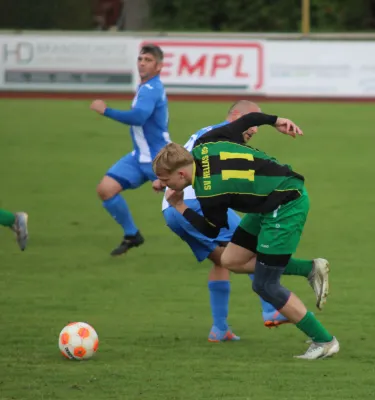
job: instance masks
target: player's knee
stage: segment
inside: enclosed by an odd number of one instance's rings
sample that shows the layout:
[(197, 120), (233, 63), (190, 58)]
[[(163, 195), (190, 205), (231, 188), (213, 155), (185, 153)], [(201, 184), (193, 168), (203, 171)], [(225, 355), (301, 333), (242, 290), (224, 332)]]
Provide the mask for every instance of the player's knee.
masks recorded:
[(252, 285), (253, 290), (264, 300), (271, 304), (278, 310), (284, 307), (288, 300), (290, 295), (290, 291), (283, 287), (280, 282), (280, 278), (284, 268), (278, 267), (272, 267), (262, 264), (258, 262), (256, 268)]
[(100, 199), (104, 201), (110, 199), (121, 191), (121, 185), (113, 179), (109, 177), (105, 176), (102, 180), (97, 186), (96, 190), (98, 195)]
[(273, 282), (272, 284), (265, 279), (262, 279), (254, 275), (254, 279), (252, 283), (252, 288), (255, 293), (256, 293), (265, 300), (269, 302), (272, 298), (277, 289), (275, 284)]
[(224, 247), (220, 246), (218, 246), (208, 255), (208, 259), (212, 261), (217, 268), (219, 268), (223, 269), (221, 263), (221, 258), (224, 251)]
[(284, 307), (288, 300), (291, 293), (279, 283), (281, 282), (274, 282), (262, 281), (254, 277), (252, 287), (255, 292), (265, 301), (273, 305), (275, 309), (279, 310)]
[(104, 201), (109, 199), (111, 196), (109, 194), (108, 190), (106, 190), (106, 186), (101, 183), (100, 182), (97, 186), (96, 190), (98, 195), (100, 199)]

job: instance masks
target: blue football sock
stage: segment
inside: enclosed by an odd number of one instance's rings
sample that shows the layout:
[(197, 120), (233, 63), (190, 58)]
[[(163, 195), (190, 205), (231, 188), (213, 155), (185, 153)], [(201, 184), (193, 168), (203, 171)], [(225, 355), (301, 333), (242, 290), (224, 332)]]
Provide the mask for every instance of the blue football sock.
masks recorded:
[(103, 201), (103, 205), (105, 208), (120, 226), (121, 225), (124, 231), (124, 235), (132, 236), (136, 234), (138, 230), (134, 222), (127, 204), (123, 197), (119, 193), (113, 197), (107, 200)]
[[(263, 313), (270, 313), (274, 314), (276, 311), (276, 309), (269, 303), (265, 301), (260, 297), (259, 298), (261, 302), (262, 310)], [(254, 278), (254, 275), (252, 274), (248, 274), (252, 282)]]
[(228, 328), (227, 320), (228, 314), (229, 305), (230, 287), (230, 281), (209, 281), (208, 285), (210, 296), (211, 314), (212, 312), (213, 323), (218, 329), (223, 330), (227, 330)]

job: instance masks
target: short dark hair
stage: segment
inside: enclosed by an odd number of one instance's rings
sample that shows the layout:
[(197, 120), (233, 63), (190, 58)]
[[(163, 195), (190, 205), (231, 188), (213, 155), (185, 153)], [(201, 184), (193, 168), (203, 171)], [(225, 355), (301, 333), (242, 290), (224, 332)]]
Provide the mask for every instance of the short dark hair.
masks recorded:
[(140, 54), (144, 54), (147, 53), (153, 55), (158, 62), (162, 62), (164, 57), (163, 51), (162, 51), (160, 47), (154, 44), (151, 43), (143, 45), (140, 51)]

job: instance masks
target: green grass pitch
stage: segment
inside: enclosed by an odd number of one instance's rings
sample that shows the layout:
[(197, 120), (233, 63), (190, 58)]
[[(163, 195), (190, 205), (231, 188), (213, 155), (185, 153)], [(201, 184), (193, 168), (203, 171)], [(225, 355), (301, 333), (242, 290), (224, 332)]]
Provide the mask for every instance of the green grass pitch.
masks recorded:
[[(235, 332), (243, 338), (237, 343), (211, 344), (206, 341), (211, 322), (207, 286), (209, 263), (198, 264), (186, 245), (166, 228), (161, 215), (161, 197), (153, 193), (150, 184), (125, 194), (135, 219), (146, 239), (145, 245), (120, 258), (110, 258), (109, 253), (121, 238), (121, 230), (106, 213), (96, 195), (96, 185), (110, 165), (131, 149), (127, 127), (98, 116), (89, 110), (89, 101), (25, 100), (0, 100), (0, 159), (1, 185), (0, 208), (29, 212), (30, 242), (26, 252), (20, 253), (11, 233), (3, 227), (0, 232), (0, 400), (78, 399), (161, 400), (326, 400), (373, 399), (375, 374), (374, 351), (374, 289), (375, 268), (372, 257), (375, 208), (373, 104), (262, 103), (263, 111), (294, 119), (304, 130), (305, 136), (294, 140), (268, 128), (261, 128), (252, 143), (304, 175), (311, 200), (311, 211), (297, 255), (304, 258), (327, 257), (331, 264), (331, 293), (324, 312), (314, 311), (314, 294), (303, 279), (285, 277), (284, 283), (298, 294), (340, 341), (342, 350), (337, 357), (324, 361), (308, 362), (291, 358), (307, 349), (303, 335), (291, 325), (270, 331), (262, 326), (259, 300), (252, 292), (248, 276), (233, 276), (230, 306), (230, 322)], [(183, 144), (197, 128), (222, 121), (229, 103), (170, 102), (171, 128), (173, 140)], [(89, 362), (69, 362), (60, 355), (57, 344), (59, 332), (68, 321), (87, 321), (95, 327), (101, 339), (98, 354)], [(113, 107), (126, 108), (129, 102), (109, 102)]]

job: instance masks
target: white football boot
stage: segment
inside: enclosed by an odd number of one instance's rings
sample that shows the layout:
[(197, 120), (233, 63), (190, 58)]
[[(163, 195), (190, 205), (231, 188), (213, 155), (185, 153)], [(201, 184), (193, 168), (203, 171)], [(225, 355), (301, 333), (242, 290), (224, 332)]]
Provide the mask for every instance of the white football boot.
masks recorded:
[(304, 355), (294, 356), (295, 358), (308, 360), (323, 359), (328, 357), (332, 357), (335, 354), (339, 352), (340, 348), (338, 340), (333, 336), (333, 340), (329, 342), (323, 343), (312, 342)]
[(27, 245), (28, 237), (28, 214), (24, 212), (16, 212), (15, 215), (16, 219), (14, 224), (11, 229), (15, 232), (18, 244), (21, 250), (24, 251)]
[(329, 276), (328, 278), (329, 270), (329, 264), (327, 260), (322, 258), (318, 258), (313, 260), (313, 266), (312, 270), (307, 279), (310, 285), (313, 289), (315, 293), (316, 297), (316, 305), (319, 310), (322, 310), (327, 300), (329, 292)]

